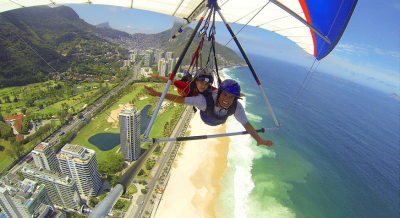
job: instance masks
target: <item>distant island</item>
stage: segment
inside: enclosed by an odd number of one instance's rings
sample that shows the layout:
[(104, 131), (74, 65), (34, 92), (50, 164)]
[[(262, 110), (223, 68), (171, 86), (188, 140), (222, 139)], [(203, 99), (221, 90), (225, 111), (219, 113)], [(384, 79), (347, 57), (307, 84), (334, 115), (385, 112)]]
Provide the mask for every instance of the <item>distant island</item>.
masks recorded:
[(390, 97), (400, 101), (400, 97), (396, 94), (395, 93), (391, 93), (390, 96)]

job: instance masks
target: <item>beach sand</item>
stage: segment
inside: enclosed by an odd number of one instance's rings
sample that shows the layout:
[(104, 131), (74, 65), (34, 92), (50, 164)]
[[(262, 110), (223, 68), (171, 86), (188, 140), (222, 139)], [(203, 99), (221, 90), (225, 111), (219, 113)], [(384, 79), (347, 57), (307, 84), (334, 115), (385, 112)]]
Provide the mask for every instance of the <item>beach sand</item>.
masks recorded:
[[(228, 136), (223, 138), (200, 140), (186, 142), (180, 156), (175, 161), (178, 167), (172, 168), (171, 175), (164, 192), (162, 199), (155, 216), (156, 218), (203, 217), (215, 217), (215, 202), (220, 192), (219, 180), (223, 174), (227, 167), (227, 158), (230, 140)], [(225, 125), (214, 127), (209, 126), (204, 124), (201, 119), (198, 111), (191, 121), (190, 126), (191, 135), (202, 135), (226, 133)]]

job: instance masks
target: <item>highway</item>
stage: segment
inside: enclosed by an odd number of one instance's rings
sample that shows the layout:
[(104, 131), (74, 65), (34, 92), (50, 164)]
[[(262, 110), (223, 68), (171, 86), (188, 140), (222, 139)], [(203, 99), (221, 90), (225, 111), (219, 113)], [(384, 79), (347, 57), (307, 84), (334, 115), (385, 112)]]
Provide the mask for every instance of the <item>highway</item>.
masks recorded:
[[(58, 130), (56, 131), (46, 139), (43, 141), (48, 143), (52, 146), (53, 146), (59, 142), (60, 133), (64, 132), (65, 134), (76, 129), (82, 121), (83, 120), (76, 118), (78, 117), (74, 117), (74, 119), (67, 123)], [(94, 111), (104, 104), (109, 97), (117, 93), (121, 88), (125, 87), (128, 83), (132, 82), (134, 78), (132, 73), (132, 76), (126, 81), (121, 85), (112, 90), (105, 96), (101, 98), (99, 102), (95, 104), (88, 110), (89, 109), (84, 109), (82, 112), (83, 116), (86, 117), (91, 116), (93, 112)], [(20, 171), (22, 167), (26, 164), (26, 160), (30, 158), (32, 154), (28, 154), (12, 167), (9, 171), (13, 173), (16, 173)]]
[[(158, 158), (158, 166), (156, 167), (154, 175), (152, 176), (152, 180), (147, 181), (148, 191), (146, 195), (141, 195), (136, 201), (136, 203), (131, 203), (129, 207), (125, 216), (130, 218), (143, 217), (146, 210), (150, 213), (145, 217), (150, 217), (150, 215), (153, 211), (155, 204), (150, 202), (150, 200), (154, 200), (152, 196), (155, 194), (154, 190), (157, 184), (165, 189), (165, 185), (164, 180), (157, 182), (160, 177), (166, 178), (169, 173), (169, 171), (176, 156), (180, 143), (176, 146), (174, 142), (167, 142), (163, 150), (165, 156)], [(177, 123), (171, 135), (171, 138), (181, 137), (184, 133), (181, 131), (186, 130), (189, 124), (188, 120), (191, 115), (192, 107), (186, 107), (180, 118)], [(163, 171), (166, 166), (169, 169), (165, 172)], [(139, 204), (143, 201), (142, 205)]]

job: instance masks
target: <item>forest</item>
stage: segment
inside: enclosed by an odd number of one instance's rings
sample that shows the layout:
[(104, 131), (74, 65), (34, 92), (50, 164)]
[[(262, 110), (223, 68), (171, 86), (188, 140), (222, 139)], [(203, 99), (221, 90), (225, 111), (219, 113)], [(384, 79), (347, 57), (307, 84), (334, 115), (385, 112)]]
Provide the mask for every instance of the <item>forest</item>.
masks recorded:
[(52, 79), (65, 79), (66, 75), (97, 75), (102, 77), (102, 79), (109, 79), (120, 71), (122, 64), (121, 60), (128, 60), (128, 50), (99, 37), (100, 32), (103, 36), (118, 37), (118, 34), (125, 35), (128, 33), (109, 29), (98, 28), (83, 21), (71, 8), (64, 6), (53, 8), (45, 6), (40, 6), (5, 12), (0, 15), (0, 65), (0, 88), (26, 85), (39, 82), (43, 82)]

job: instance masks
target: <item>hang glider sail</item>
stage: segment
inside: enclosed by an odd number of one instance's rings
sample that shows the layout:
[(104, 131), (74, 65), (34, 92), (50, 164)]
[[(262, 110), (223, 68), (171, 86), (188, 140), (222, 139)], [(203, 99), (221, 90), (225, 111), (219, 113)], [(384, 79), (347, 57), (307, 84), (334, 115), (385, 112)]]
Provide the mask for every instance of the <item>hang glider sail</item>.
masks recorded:
[[(224, 14), (225, 19), (229, 23), (245, 24), (268, 30), (284, 36), (293, 41), (305, 51), (319, 60), (323, 58), (332, 51), (340, 39), (344, 31), (358, 0), (282, 0), (278, 1), (274, 0), (219, 0), (218, 4)], [(192, 13), (203, 1), (201, 0), (118, 0), (108, 1), (102, 0), (0, 0), (0, 13), (11, 10), (40, 5), (50, 5), (48, 6), (71, 4), (90, 4), (109, 5), (151, 11), (168, 15), (180, 18), (188, 18)], [(216, 21), (222, 21), (218, 16)], [(197, 13), (198, 20), (201, 13)]]

